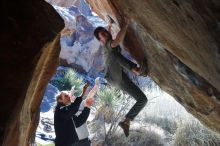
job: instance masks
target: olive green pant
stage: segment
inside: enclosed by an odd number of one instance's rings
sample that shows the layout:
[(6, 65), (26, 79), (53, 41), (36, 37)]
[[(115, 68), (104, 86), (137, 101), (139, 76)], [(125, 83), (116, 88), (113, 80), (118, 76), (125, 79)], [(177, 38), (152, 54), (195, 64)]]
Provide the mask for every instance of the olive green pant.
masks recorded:
[(146, 104), (147, 102), (148, 101), (146, 96), (137, 85), (135, 85), (127, 75), (123, 72), (122, 73), (122, 80), (119, 82), (110, 81), (110, 84), (113, 83), (112, 85), (114, 86), (115, 85), (123, 91), (124, 91), (134, 98), (136, 101), (136, 102), (126, 115), (125, 117), (130, 119), (132, 120), (136, 117)]

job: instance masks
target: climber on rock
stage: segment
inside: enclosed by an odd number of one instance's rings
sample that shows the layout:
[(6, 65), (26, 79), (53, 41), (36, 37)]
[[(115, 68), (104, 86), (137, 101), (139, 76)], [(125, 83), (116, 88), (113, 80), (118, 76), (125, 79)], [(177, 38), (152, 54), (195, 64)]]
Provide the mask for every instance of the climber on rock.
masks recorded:
[(80, 97), (75, 97), (74, 94), (74, 90), (68, 91), (62, 91), (56, 96), (57, 102), (57, 106), (55, 107), (54, 120), (54, 125), (56, 137), (55, 142), (55, 146), (91, 146), (91, 143), (88, 137), (89, 135), (88, 130), (86, 124), (86, 122), (90, 113), (90, 108), (93, 104), (94, 102), (94, 98), (93, 98), (97, 91), (99, 87), (99, 81), (96, 80), (96, 84), (88, 94), (85, 100), (82, 100), (82, 97), (86, 94), (86, 90), (89, 85), (88, 82), (83, 88), (83, 92)]
[[(119, 45), (119, 44), (123, 42), (127, 28), (129, 23), (129, 19), (126, 18), (124, 21), (124, 24), (121, 28), (115, 39), (113, 39), (109, 28), (109, 31), (102, 27), (97, 27), (94, 32), (95, 37), (98, 39), (103, 46), (103, 55), (105, 66), (105, 77), (109, 84), (114, 86), (126, 92), (133, 97), (136, 101), (136, 102), (130, 110), (126, 115), (124, 120), (119, 123), (119, 125), (123, 130), (125, 134), (126, 138), (129, 134), (130, 122), (131, 121), (136, 117), (146, 104), (148, 100), (146, 96), (141, 90), (138, 86), (136, 86), (126, 74), (123, 70), (123, 68), (127, 70), (132, 72), (137, 75), (146, 75), (148, 71), (147, 67), (146, 62), (142, 63), (143, 64), (139, 67), (134, 63), (124, 57), (121, 53), (121, 49)], [(110, 23), (110, 29), (112, 23)]]

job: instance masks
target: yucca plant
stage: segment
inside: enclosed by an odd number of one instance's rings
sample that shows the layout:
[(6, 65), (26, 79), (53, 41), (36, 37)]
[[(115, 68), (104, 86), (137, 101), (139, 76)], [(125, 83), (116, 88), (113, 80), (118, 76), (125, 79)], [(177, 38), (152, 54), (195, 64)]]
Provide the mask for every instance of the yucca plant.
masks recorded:
[(108, 143), (109, 140), (115, 135), (118, 128), (118, 123), (127, 111), (131, 104), (131, 99), (129, 95), (123, 94), (123, 92), (113, 87), (106, 86), (106, 87), (100, 90), (99, 91), (97, 94), (96, 106), (95, 106), (97, 110), (96, 111), (96, 121), (93, 122), (96, 123), (101, 120), (103, 121), (101, 123), (100, 121), (98, 127), (103, 129), (104, 133), (104, 143)]
[(106, 87), (104, 88), (97, 93), (97, 106), (96, 104), (97, 111), (97, 115), (101, 114), (100, 113), (104, 115), (105, 121), (106, 123), (110, 123), (113, 119), (115, 112), (116, 102), (118, 101), (116, 101), (120, 96), (121, 95), (120, 91), (115, 89), (115, 88), (110, 87)]
[(58, 71), (55, 76), (56, 76), (52, 81), (51, 79), (51, 84), (52, 84), (60, 90), (60, 91), (65, 90), (69, 90), (74, 86), (75, 86), (75, 90), (76, 90), (78, 91), (74, 94), (77, 96), (80, 95), (82, 89), (83, 83), (82, 77), (81, 79), (74, 70), (69, 68), (70, 69), (62, 70)]
[(118, 98), (122, 95), (121, 94), (120, 90), (118, 90), (112, 87), (107, 86), (101, 90), (97, 93), (98, 101), (99, 105), (97, 106), (104, 106), (108, 105), (114, 107), (117, 102)]

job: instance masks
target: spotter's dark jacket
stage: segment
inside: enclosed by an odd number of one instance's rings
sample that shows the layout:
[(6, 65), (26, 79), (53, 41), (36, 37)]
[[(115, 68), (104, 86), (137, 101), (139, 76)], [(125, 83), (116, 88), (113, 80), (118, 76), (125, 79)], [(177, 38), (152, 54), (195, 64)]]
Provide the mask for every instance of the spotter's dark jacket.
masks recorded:
[(83, 109), (82, 113), (78, 116), (74, 115), (78, 112), (80, 104), (81, 104), (82, 100), (82, 98), (81, 97), (77, 97), (75, 101), (69, 105), (65, 106), (61, 105), (57, 105), (56, 109), (55, 107), (54, 121), (55, 135), (56, 133), (55, 145), (58, 146), (68, 146), (73, 144), (79, 141), (78, 135), (77, 134), (75, 128), (79, 127), (85, 123), (89, 115), (90, 111), (90, 109), (86, 107)]

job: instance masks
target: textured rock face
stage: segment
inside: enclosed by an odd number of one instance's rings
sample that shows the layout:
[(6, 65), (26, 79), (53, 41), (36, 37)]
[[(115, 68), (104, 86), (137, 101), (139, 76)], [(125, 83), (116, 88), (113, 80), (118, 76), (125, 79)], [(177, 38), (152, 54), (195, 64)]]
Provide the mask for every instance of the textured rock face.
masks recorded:
[[(115, 22), (113, 29), (116, 34), (122, 21), (122, 16), (127, 15), (132, 18), (127, 34), (125, 44), (126, 48), (130, 51), (139, 62), (146, 56), (149, 61), (150, 75), (161, 88), (170, 94), (190, 112), (215, 131), (220, 132), (220, 92), (220, 55), (219, 42), (220, 26), (219, 22), (220, 18), (220, 1), (216, 0), (187, 0), (183, 1), (179, 0), (148, 0), (150, 1), (132, 0), (88, 0), (94, 10), (100, 16), (107, 21), (108, 14)], [(0, 5), (1, 25), (0, 29), (1, 63), (1, 90), (2, 100), (0, 108), (0, 143), (5, 146), (28, 145), (33, 135), (39, 116), (39, 107), (42, 99), (46, 84), (54, 72), (58, 60), (60, 47), (59, 42), (60, 38), (58, 34), (64, 25), (61, 19), (52, 7), (40, 0), (7, 1), (3, 0)]]
[(87, 10), (91, 8), (89, 8), (87, 3), (86, 0), (44, 0), (46, 1), (52, 5), (57, 6), (69, 8), (74, 7), (74, 9), (78, 9), (78, 11), (82, 13), (82, 14), (86, 16), (91, 15), (91, 13)]
[(140, 62), (144, 57), (144, 56), (148, 58), (150, 72), (149, 74), (158, 85), (164, 90), (170, 94), (192, 114), (215, 131), (220, 132), (220, 54), (220, 1), (214, 0), (205, 0), (201, 1), (197, 0), (187, 0), (183, 1), (179, 0), (151, 0), (147, 1), (135, 0), (110, 0), (112, 1), (104, 0), (87, 0), (90, 4), (91, 8), (101, 17), (107, 21), (109, 15), (114, 20), (113, 31), (116, 33), (119, 29), (125, 15), (131, 18), (131, 22), (126, 37), (125, 46), (135, 57)]
[(96, 77), (103, 69), (102, 56), (100, 47), (100, 43), (95, 38), (93, 34), (96, 25), (104, 23), (101, 19), (96, 16), (91, 16), (91, 11), (86, 3), (84, 7), (87, 7), (87, 9), (83, 9), (83, 11), (76, 7), (72, 6), (68, 8), (63, 7), (55, 6), (54, 7), (60, 15), (61, 15), (65, 22), (65, 29), (62, 31), (61, 40), (60, 65), (65, 66), (71, 67), (75, 69), (79, 72), (83, 72), (86, 73), (91, 76)]
[[(83, 4), (85, 9), (81, 9), (74, 6), (68, 7), (69, 8), (57, 6), (54, 5), (54, 7), (64, 20), (65, 24), (65, 28), (63, 30), (61, 34), (61, 40), (60, 65), (73, 68), (79, 72), (85, 73), (91, 77), (103, 76), (104, 63), (103, 62), (102, 48), (100, 44), (93, 34), (94, 30), (97, 26), (106, 26), (107, 28), (107, 24), (101, 19), (95, 15), (91, 15), (91, 11), (86, 3), (82, 0), (81, 0), (80, 3), (82, 6)], [(122, 48), (122, 54), (131, 60), (135, 62), (135, 61), (129, 53)], [(131, 73), (129, 76), (137, 81), (140, 79), (138, 77)], [(143, 84), (146, 81), (141, 78)], [(141, 52), (132, 52), (135, 53), (139, 53), (139, 56)]]
[(69, 7), (73, 5), (78, 6), (80, 4), (80, 0), (44, 0), (53, 5), (55, 5), (63, 7)]
[(10, 2), (10, 1), (3, 0), (0, 5), (1, 25), (0, 31), (1, 61), (1, 100), (2, 98), (0, 109), (0, 145), (7, 146), (24, 146), (28, 145), (33, 137), (37, 124), (39, 116), (39, 109), (45, 88), (49, 80), (55, 71), (59, 56), (60, 48), (60, 37), (59, 33), (64, 26), (63, 20), (61, 18), (51, 6), (45, 2), (40, 0), (27, 0)]

